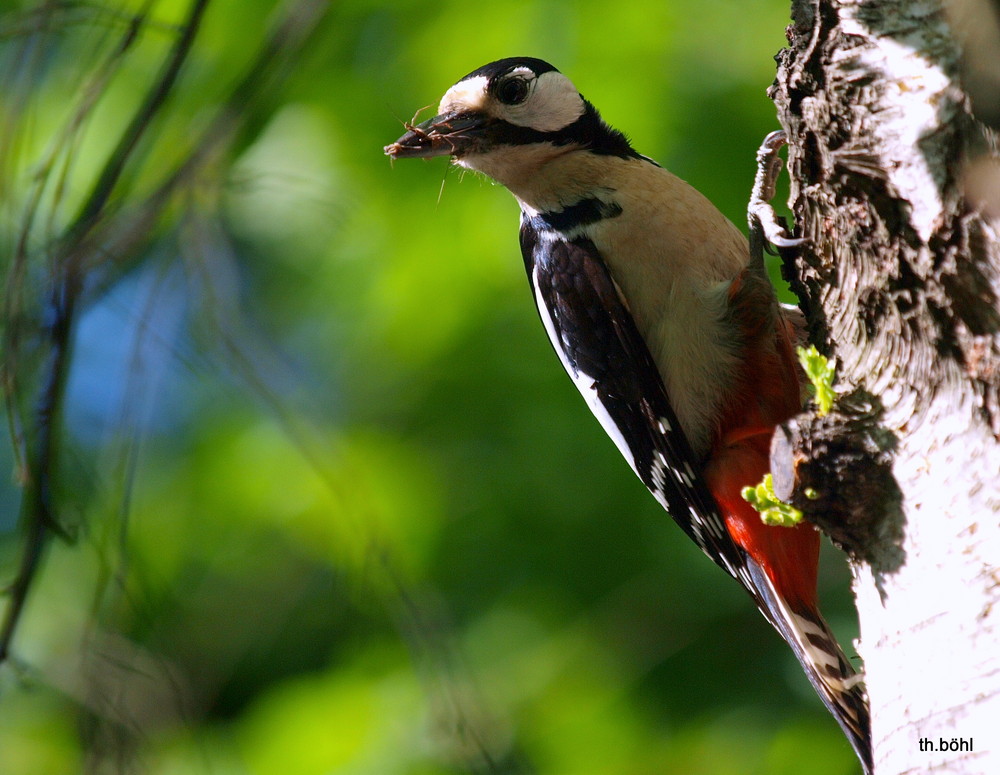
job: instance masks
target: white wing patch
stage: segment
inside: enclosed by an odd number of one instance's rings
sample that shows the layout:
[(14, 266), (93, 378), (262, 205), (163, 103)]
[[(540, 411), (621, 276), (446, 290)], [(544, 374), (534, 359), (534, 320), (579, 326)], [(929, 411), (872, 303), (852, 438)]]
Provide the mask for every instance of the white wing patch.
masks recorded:
[(637, 468), (633, 453), (617, 425), (601, 401), (595, 386), (595, 381), (593, 377), (577, 369), (571, 365), (565, 353), (550, 313), (544, 300), (539, 293), (538, 271), (536, 266), (532, 274), (532, 286), (536, 302), (544, 328), (566, 372), (571, 378), (594, 415), (635, 472), (641, 476)]

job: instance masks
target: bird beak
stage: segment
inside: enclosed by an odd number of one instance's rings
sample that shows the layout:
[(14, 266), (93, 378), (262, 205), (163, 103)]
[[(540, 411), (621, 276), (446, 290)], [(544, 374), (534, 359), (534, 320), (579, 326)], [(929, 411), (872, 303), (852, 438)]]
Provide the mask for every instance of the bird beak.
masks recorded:
[(427, 158), (448, 155), (460, 157), (474, 148), (483, 136), (483, 131), (487, 124), (487, 116), (472, 112), (463, 112), (438, 115), (416, 126), (407, 125), (408, 131), (396, 141), (384, 148), (385, 153), (394, 159), (403, 158)]

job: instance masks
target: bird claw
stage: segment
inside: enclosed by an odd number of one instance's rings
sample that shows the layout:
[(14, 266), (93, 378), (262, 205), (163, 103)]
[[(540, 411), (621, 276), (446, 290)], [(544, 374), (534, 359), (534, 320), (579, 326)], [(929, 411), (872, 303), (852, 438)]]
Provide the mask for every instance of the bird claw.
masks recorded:
[(791, 248), (803, 245), (807, 240), (803, 238), (790, 236), (782, 221), (775, 213), (770, 203), (776, 193), (776, 181), (782, 167), (782, 160), (778, 154), (780, 148), (788, 142), (784, 130), (778, 130), (767, 135), (757, 151), (757, 171), (748, 208), (748, 219), (751, 232), (761, 232), (767, 243), (780, 248)]

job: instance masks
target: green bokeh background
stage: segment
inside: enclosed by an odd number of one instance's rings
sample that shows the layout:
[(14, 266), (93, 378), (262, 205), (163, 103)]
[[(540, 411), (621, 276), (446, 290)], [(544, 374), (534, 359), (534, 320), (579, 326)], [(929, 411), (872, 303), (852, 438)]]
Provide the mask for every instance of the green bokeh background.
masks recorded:
[[(563, 374), (536, 319), (517, 250), (517, 205), (503, 189), (438, 160), (391, 164), (381, 152), (418, 108), (432, 104), (462, 74), (498, 57), (530, 54), (554, 62), (636, 146), (702, 190), (740, 224), (757, 144), (777, 124), (767, 95), (788, 14), (781, 0), (676, 0), (672, 2), (354, 2), (335, 3), (276, 91), (257, 104), (229, 154), (205, 170), (157, 225), (151, 242), (86, 305), (77, 328), (60, 445), (59, 516), (76, 540), (51, 543), (15, 643), (16, 662), (0, 669), (0, 772), (12, 775), (112, 772), (284, 775), (450, 775), (457, 772), (574, 775), (850, 773), (858, 770), (851, 751), (782, 644), (742, 593), (687, 541), (637, 481)], [(9, 98), (0, 97), (5, 151), (0, 229), (5, 274), (38, 161), (54, 146), (71, 158), (60, 195), (47, 194), (31, 241), (39, 257), (84, 195), (173, 42), (186, 1), (153, 2), (151, 19), (70, 145), (59, 139), (85, 84), (116, 44), (140, 1), (70, 4), (29, 70), (23, 59), (32, 3), (0, 2), (0, 48)], [(260, 0), (214, 0), (171, 102), (117, 196), (126, 209), (175, 164), (259, 47), (277, 4)], [(21, 548), (16, 475), (0, 484), (0, 573), (12, 578)], [(851, 637), (846, 571), (832, 553), (823, 569), (821, 595), (834, 626)], [(9, 438), (0, 453), (9, 472), (17, 466)], [(40, 258), (27, 289), (40, 288), (46, 275)], [(24, 369), (27, 403), (34, 386), (29, 357)], [(45, 347), (37, 335), (24, 344), (37, 358)]]

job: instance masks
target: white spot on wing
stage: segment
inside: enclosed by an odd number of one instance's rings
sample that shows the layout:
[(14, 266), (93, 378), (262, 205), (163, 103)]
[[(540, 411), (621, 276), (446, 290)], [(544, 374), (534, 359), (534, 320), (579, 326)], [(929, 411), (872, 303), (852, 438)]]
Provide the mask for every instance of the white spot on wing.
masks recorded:
[(665, 478), (665, 466), (664, 461), (661, 455), (658, 452), (654, 457), (652, 463), (652, 468), (651, 477), (656, 487), (660, 490), (664, 489), (666, 479)]

